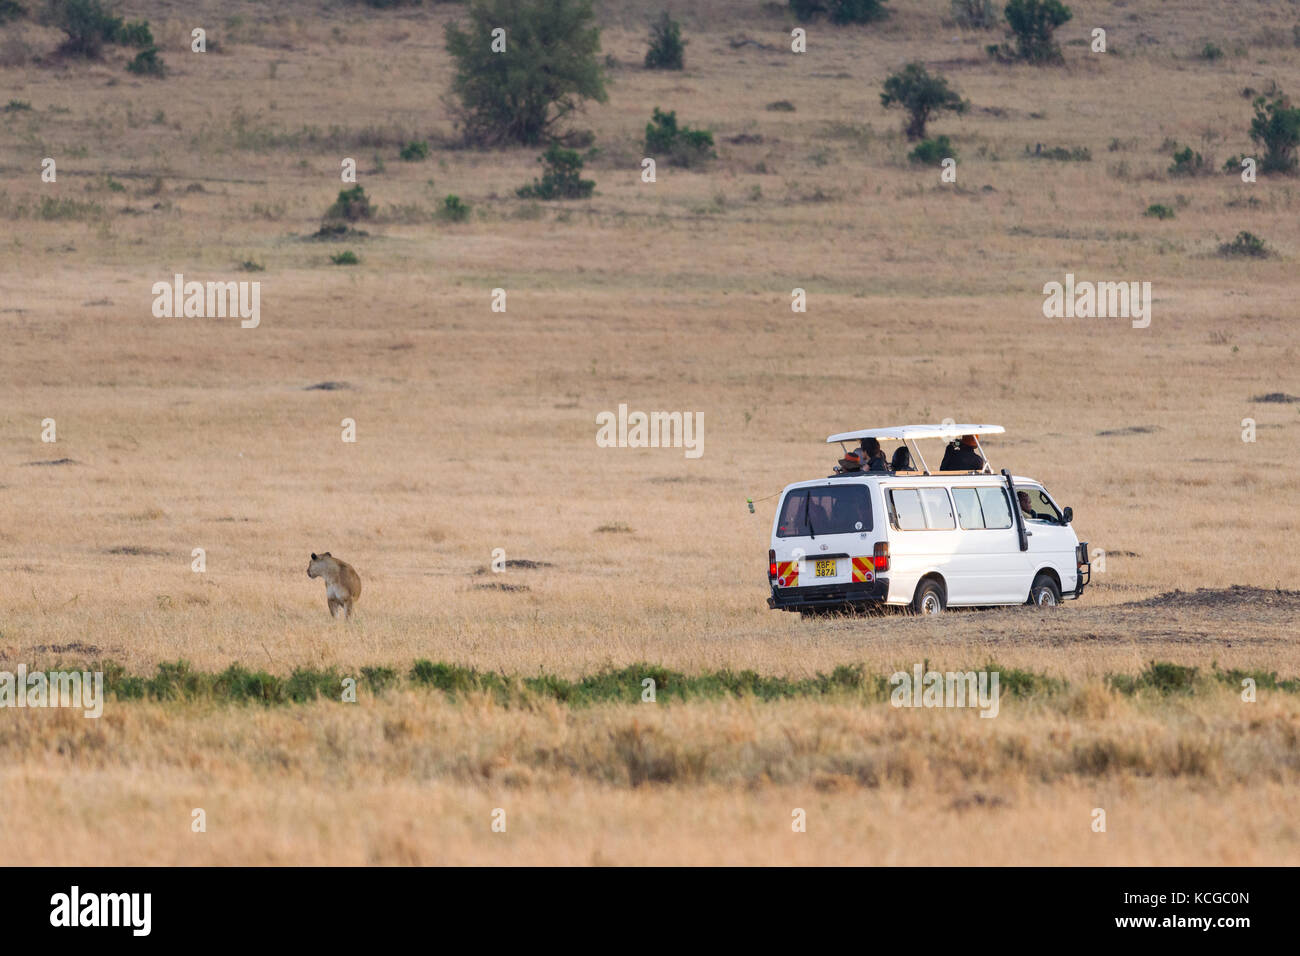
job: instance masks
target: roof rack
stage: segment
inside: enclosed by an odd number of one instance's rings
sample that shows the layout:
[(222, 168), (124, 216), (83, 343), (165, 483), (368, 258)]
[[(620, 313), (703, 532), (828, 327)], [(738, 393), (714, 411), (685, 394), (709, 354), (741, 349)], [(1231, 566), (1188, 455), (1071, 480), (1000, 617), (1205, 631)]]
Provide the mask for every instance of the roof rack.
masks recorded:
[(992, 474), (993, 470), (979, 442), (979, 436), (1005, 433), (1004, 426), (985, 424), (956, 424), (941, 423), (936, 425), (923, 424), (870, 428), (831, 435), (826, 439), (827, 443), (855, 441), (867, 438), (886, 439), (902, 441), (920, 463), (922, 473), (927, 476), (931, 473), (915, 442), (920, 439), (942, 439), (952, 441), (963, 435), (975, 435), (977, 450), (985, 463), (979, 473)]

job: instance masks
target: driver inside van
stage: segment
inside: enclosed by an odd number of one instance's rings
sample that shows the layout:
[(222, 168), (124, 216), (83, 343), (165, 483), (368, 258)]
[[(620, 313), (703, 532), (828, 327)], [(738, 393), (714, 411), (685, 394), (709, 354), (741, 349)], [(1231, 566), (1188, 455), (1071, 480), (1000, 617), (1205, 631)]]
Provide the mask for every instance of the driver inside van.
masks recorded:
[(1017, 499), (1024, 519), (1029, 520), (1054, 520), (1051, 515), (1036, 513), (1032, 508), (1029, 493), (1022, 490), (1017, 492)]

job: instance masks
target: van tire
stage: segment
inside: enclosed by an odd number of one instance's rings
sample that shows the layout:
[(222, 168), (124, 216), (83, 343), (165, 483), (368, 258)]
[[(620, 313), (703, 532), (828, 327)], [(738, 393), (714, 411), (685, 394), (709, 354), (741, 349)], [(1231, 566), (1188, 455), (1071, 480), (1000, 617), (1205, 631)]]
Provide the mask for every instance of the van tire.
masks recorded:
[(946, 596), (942, 583), (932, 578), (926, 578), (919, 583), (910, 608), (914, 614), (933, 617), (942, 613), (946, 605)]
[(1054, 578), (1047, 574), (1039, 574), (1034, 580), (1031, 587), (1029, 599), (1026, 603), (1041, 607), (1058, 607), (1061, 603), (1061, 595), (1060, 590)]

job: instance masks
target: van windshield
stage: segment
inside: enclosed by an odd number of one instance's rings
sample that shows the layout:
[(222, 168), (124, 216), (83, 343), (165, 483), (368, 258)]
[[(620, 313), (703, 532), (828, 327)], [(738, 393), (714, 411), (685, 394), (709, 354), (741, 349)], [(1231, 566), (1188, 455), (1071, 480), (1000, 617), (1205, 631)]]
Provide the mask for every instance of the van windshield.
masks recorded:
[(835, 486), (797, 489), (789, 493), (783, 502), (777, 532), (778, 537), (800, 537), (814, 535), (865, 532), (872, 530), (872, 510), (868, 488), (861, 484), (842, 484)]

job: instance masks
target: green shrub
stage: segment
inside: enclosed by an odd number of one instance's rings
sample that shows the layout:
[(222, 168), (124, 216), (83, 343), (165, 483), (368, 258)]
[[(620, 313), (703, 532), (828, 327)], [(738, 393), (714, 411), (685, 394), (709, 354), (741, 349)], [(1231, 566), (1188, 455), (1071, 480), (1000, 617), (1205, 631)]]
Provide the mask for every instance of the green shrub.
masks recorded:
[(664, 10), (652, 25), (644, 64), (647, 69), (657, 69), (680, 70), (684, 69), (684, 48), (687, 42), (681, 38), (681, 25)]
[(1264, 240), (1247, 231), (1242, 231), (1230, 242), (1221, 243), (1218, 250), (1219, 255), (1225, 257), (1236, 257), (1267, 258), (1272, 254), (1266, 247)]
[(1164, 220), (1175, 218), (1175, 214), (1174, 210), (1168, 206), (1161, 204), (1150, 204), (1143, 215)]
[(67, 39), (58, 47), (61, 53), (97, 59), (105, 42), (114, 42), (124, 25), (122, 19), (114, 16), (101, 0), (47, 0), (45, 20), (65, 33)]
[[(456, 64), (451, 93), (460, 101), (452, 110), (466, 142), (477, 145), (521, 144), (534, 146), (552, 137), (559, 124), (586, 100), (606, 101), (604, 73), (598, 57), (599, 41), (591, 0), (474, 0), (469, 9), (469, 28), (464, 31), (456, 21), (445, 27), (445, 46)], [(506, 30), (506, 53), (492, 52), (492, 30), (499, 28)]]
[(144, 49), (156, 46), (147, 21), (121, 23), (111, 40), (115, 43)]
[(1296, 151), (1300, 143), (1300, 108), (1291, 107), (1289, 98), (1279, 95), (1270, 101), (1263, 96), (1257, 97), (1253, 102), (1255, 113), (1251, 126), (1250, 135), (1253, 141), (1264, 147), (1265, 153), (1260, 162), (1260, 169), (1265, 172), (1293, 173), (1297, 167)]
[(427, 141), (416, 141), (404, 144), (400, 147), (399, 154), (400, 158), (405, 161), (421, 161), (427, 159), (430, 151)]
[(992, 0), (951, 0), (951, 6), (953, 17), (960, 26), (975, 29), (990, 29), (996, 24), (997, 18), (996, 10)]
[(344, 220), (351, 222), (371, 219), (372, 211), (369, 199), (366, 195), (362, 186), (357, 185), (349, 189), (341, 190), (335, 203), (330, 206), (325, 215), (325, 220)]
[(1177, 150), (1173, 153), (1173, 162), (1167, 172), (1172, 175), (1183, 176), (1203, 175), (1210, 171), (1207, 162), (1201, 154), (1195, 153), (1190, 146)]
[(27, 12), (26, 8), (14, 0), (0, 0), (0, 24), (15, 20), (25, 16)]
[(353, 252), (349, 250), (346, 250), (330, 256), (331, 262), (335, 265), (356, 265), (360, 263), (359, 257)]
[(523, 198), (533, 198), (547, 200), (591, 197), (596, 182), (580, 178), (584, 162), (578, 152), (552, 144), (538, 160), (545, 168), (541, 179), (517, 190), (517, 195)]
[(648, 154), (666, 159), (669, 165), (684, 167), (694, 166), (716, 157), (712, 132), (702, 130), (693, 130), (686, 126), (678, 126), (675, 111), (665, 113), (656, 107), (653, 111), (652, 120), (646, 127), (644, 146)]
[(165, 65), (159, 57), (157, 48), (152, 46), (140, 52), (128, 63), (127, 68), (131, 72), (142, 75), (161, 76), (165, 74)]
[(806, 22), (824, 14), (830, 21), (837, 24), (866, 23), (884, 18), (888, 13), (883, 4), (886, 0), (789, 0), (789, 8), (801, 22)]
[[(1004, 16), (1015, 45), (1012, 57), (1027, 62), (1040, 64), (1058, 62), (1062, 59), (1060, 48), (1054, 38), (1054, 31), (1072, 18), (1072, 11), (1058, 0), (1009, 0), (1004, 10)], [(990, 52), (1000, 49), (994, 46)]]
[(1091, 161), (1091, 153), (1088, 147), (1054, 147), (1044, 148), (1041, 144), (1037, 144), (1032, 154), (1026, 144), (1025, 150), (1026, 154), (1032, 157), (1059, 161)]
[(947, 135), (941, 135), (933, 139), (922, 140), (908, 155), (909, 160), (914, 163), (929, 165), (939, 165), (944, 158), (956, 158), (956, 153)]
[(463, 203), (457, 195), (450, 194), (445, 197), (442, 205), (437, 214), (439, 219), (448, 222), (463, 222), (467, 220), (471, 211), (469, 206)]
[(909, 118), (905, 129), (908, 139), (913, 141), (923, 139), (928, 121), (936, 113), (946, 110), (960, 113), (966, 111), (968, 105), (955, 90), (949, 88), (947, 79), (940, 75), (930, 75), (921, 62), (910, 62), (902, 70), (886, 78), (881, 96), (881, 104), (886, 108), (897, 105), (906, 110)]
[(795, 112), (796, 108), (794, 104), (788, 100), (779, 100), (767, 104), (765, 108), (769, 111), (786, 112)]
[(32, 109), (30, 102), (11, 99), (1, 111), (6, 113), (22, 111), (31, 111)]
[(1221, 47), (1212, 42), (1207, 42), (1198, 54), (1200, 58), (1209, 61), (1214, 61), (1223, 57), (1224, 53)]

